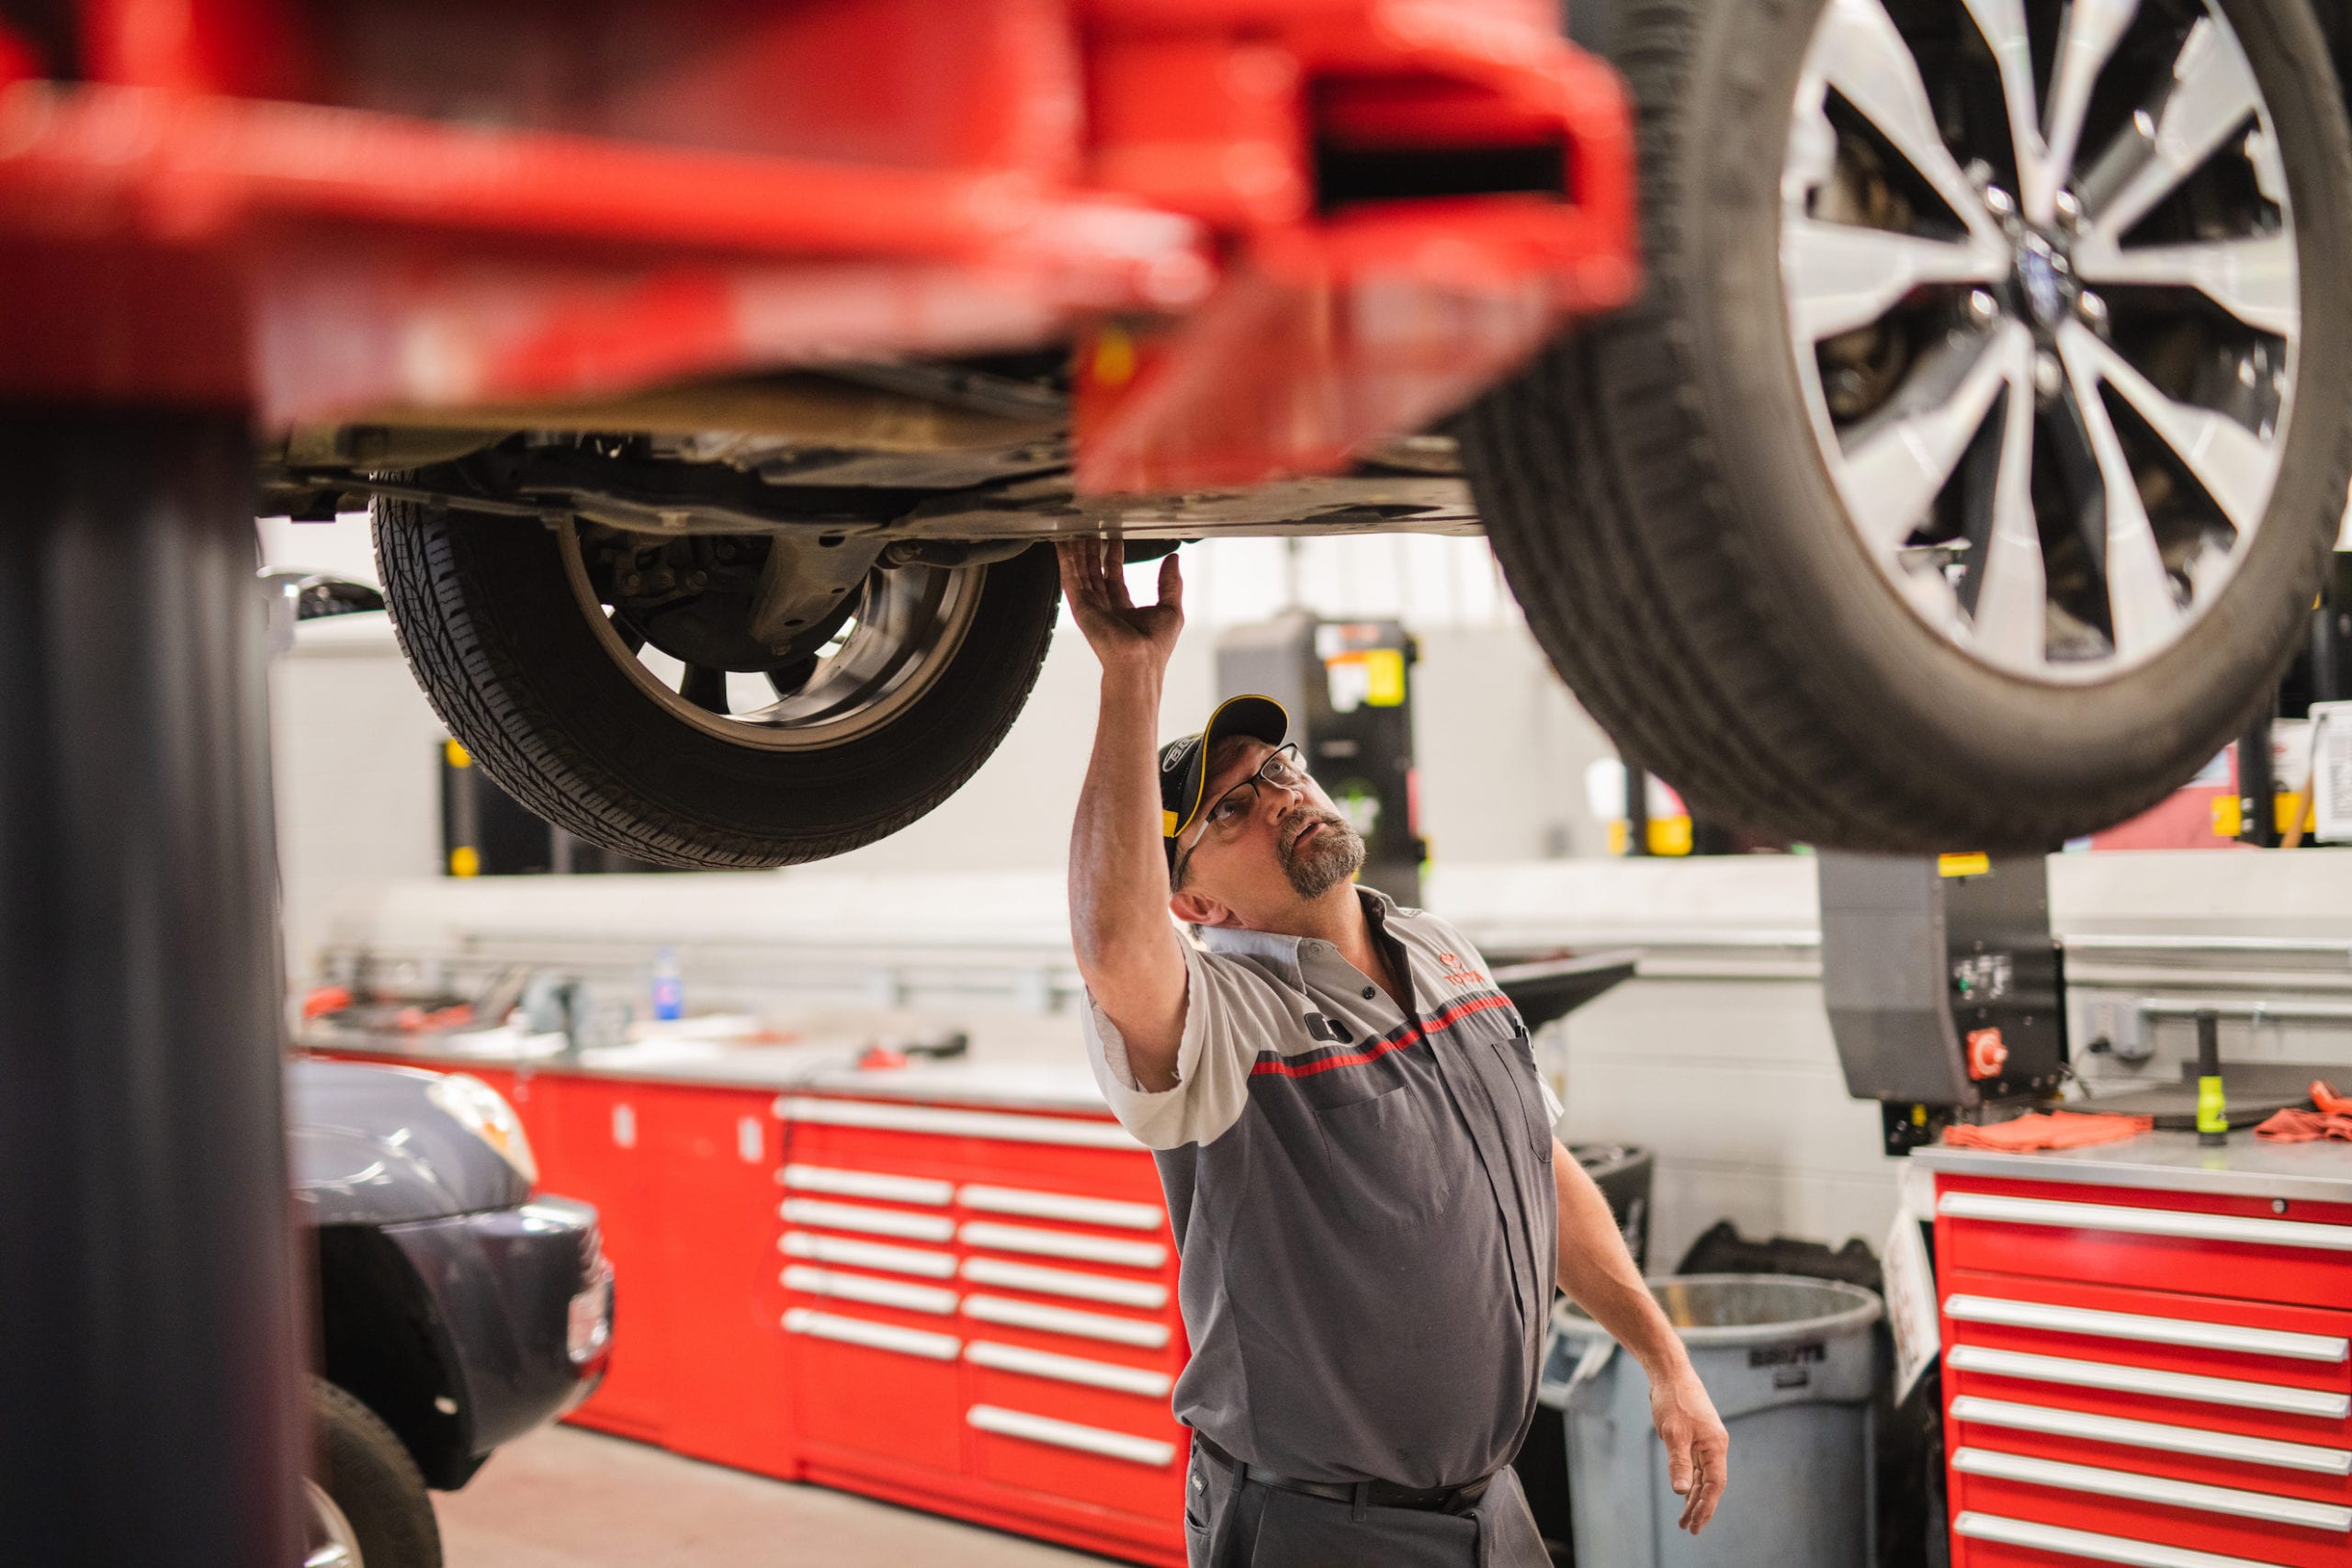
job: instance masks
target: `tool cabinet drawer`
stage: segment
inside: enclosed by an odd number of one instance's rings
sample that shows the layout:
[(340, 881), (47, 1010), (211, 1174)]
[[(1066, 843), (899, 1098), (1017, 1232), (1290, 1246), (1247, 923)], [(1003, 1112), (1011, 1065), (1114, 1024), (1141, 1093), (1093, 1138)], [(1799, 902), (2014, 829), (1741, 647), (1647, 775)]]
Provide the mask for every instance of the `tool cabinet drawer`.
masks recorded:
[(976, 1446), (979, 1477), (1001, 1485), (1063, 1499), (1080, 1499), (1096, 1507), (1132, 1517), (1165, 1520), (1181, 1517), (1185, 1434), (1170, 1420), (1163, 1430), (1146, 1433), (1123, 1421), (1114, 1426), (1048, 1414), (1041, 1406), (1047, 1402), (1023, 1398), (1017, 1404), (974, 1403), (966, 1410), (966, 1422)]
[(2201, 1415), (2171, 1412), (2171, 1418), (2125, 1417), (2088, 1410), (2059, 1390), (2027, 1399), (2005, 1399), (1975, 1393), (1956, 1394), (1948, 1405), (1948, 1452), (2018, 1455), (2065, 1465), (2129, 1472), (2195, 1487), (2216, 1488), (2298, 1502), (2352, 1507), (2352, 1450), (2339, 1431), (2331, 1441), (2304, 1441), (2253, 1437), (2213, 1426)]
[(962, 1441), (952, 1416), (961, 1402), (960, 1340), (943, 1320), (883, 1313), (854, 1303), (830, 1303), (824, 1307), (795, 1305), (783, 1315), (788, 1348), (789, 1395), (802, 1441), (829, 1450), (837, 1462), (846, 1452), (952, 1475), (963, 1467)]
[[(1951, 1453), (1951, 1506), (1956, 1520), (1967, 1515), (1989, 1516), (2279, 1568), (2340, 1568), (2352, 1555), (2352, 1506), (2315, 1503), (2231, 1488), (2202, 1486), (2121, 1468), (2075, 1464), (1996, 1450), (1963, 1448)], [(2109, 1559), (2154, 1564), (2197, 1560), (2143, 1556)]]
[(1006, 1178), (1015, 1184), (1054, 1188), (1108, 1201), (1158, 1203), (1160, 1198), (1156, 1168), (1140, 1145), (1108, 1118), (788, 1094), (775, 1100), (775, 1113), (787, 1124), (794, 1158), (954, 1176), (958, 1181), (991, 1183)]
[(2089, 1564), (2120, 1564), (2129, 1568), (2285, 1568), (2275, 1561), (2191, 1550), (2158, 1540), (2120, 1536), (2041, 1521), (1973, 1510), (1957, 1513), (1953, 1521), (1951, 1568), (2083, 1568)]
[(2257, 1201), (2196, 1194), (2044, 1183), (1996, 1182), (1946, 1177), (1939, 1179), (1937, 1211), (1939, 1263), (1946, 1269), (2069, 1280), (2095, 1280), (2187, 1294), (2319, 1306), (2352, 1303), (2352, 1214), (2340, 1205), (2264, 1205)]
[(2352, 1314), (2219, 1297), (1953, 1269), (1944, 1275), (1941, 1303), (1945, 1344), (2021, 1354), (2119, 1363), (2159, 1372), (2246, 1382), (2345, 1395), (2352, 1393)]

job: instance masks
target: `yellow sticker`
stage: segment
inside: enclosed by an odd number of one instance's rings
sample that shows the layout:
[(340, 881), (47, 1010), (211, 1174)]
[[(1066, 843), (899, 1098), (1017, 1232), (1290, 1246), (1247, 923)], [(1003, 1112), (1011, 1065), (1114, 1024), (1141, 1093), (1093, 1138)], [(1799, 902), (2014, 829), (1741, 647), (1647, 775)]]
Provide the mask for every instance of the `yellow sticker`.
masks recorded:
[(1939, 856), (1938, 868), (1939, 876), (1947, 878), (1973, 876), (1987, 874), (1991, 870), (1989, 855), (1982, 852), (1967, 853), (1949, 853)]
[(1091, 366), (1092, 379), (1103, 387), (1116, 389), (1125, 386), (1136, 374), (1137, 358), (1133, 339), (1125, 332), (1115, 328), (1105, 328), (1097, 338)]
[(481, 863), (480, 854), (473, 846), (460, 845), (451, 850), (449, 855), (449, 874), (457, 877), (473, 877), (479, 875)]
[(2214, 796), (2211, 803), (2211, 828), (2215, 837), (2235, 840), (2242, 832), (2244, 825), (2242, 801), (2233, 794)]
[(1364, 701), (1371, 706), (1401, 706), (1406, 699), (1406, 667), (1402, 649), (1376, 649), (1364, 651), (1363, 660), (1368, 682)]
[(453, 768), (462, 769), (471, 766), (470, 755), (462, 745), (452, 738), (444, 741), (444, 754), (447, 764)]

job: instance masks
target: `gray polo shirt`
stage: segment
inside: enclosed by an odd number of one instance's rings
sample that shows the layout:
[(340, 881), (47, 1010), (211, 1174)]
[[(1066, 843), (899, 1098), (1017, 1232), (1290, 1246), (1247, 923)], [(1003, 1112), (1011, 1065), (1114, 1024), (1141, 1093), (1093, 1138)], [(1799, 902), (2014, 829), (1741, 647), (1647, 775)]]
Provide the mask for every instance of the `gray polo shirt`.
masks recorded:
[(1094, 1073), (1116, 1117), (1156, 1155), (1181, 1258), (1180, 1300), (1193, 1354), (1172, 1396), (1176, 1416), (1238, 1458), (1300, 1480), (1437, 1486), (1464, 1483), (1508, 1463), (1532, 1418), (1539, 1355), (1556, 1272), (1556, 1200), (1550, 1158), (1558, 1103), (1536, 1073), (1524, 1025), (1472, 945), (1442, 919), (1359, 888), (1374, 935), (1410, 996), (1404, 1010), (1325, 941), (1211, 928), (1187, 954), (1187, 1004), (1174, 1089), (1153, 1094), (1137, 1087), (1119, 1032), (1090, 998), (1085, 1028)]

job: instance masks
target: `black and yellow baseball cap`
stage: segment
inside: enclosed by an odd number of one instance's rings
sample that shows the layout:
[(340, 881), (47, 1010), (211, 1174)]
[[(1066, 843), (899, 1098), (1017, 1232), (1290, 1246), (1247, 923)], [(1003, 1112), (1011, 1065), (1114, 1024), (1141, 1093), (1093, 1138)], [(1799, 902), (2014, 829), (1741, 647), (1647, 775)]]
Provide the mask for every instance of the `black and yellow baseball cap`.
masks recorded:
[(1213, 712), (1204, 730), (1166, 743), (1159, 753), (1164, 847), (1171, 872), (1176, 859), (1178, 836), (1193, 822), (1206, 803), (1203, 800), (1206, 761), (1219, 740), (1237, 734), (1257, 739), (1271, 746), (1281, 746), (1288, 729), (1287, 714), (1279, 703), (1262, 694), (1247, 694), (1226, 699)]

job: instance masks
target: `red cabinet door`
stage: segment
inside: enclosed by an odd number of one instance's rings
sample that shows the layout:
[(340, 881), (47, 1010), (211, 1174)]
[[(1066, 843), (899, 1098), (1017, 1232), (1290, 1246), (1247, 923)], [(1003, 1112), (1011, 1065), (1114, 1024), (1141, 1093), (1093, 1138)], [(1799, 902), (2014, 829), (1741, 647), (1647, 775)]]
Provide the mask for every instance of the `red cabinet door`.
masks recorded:
[(645, 1123), (651, 1202), (662, 1244), (664, 1306), (663, 1391), (669, 1446), (683, 1453), (784, 1478), (797, 1475), (789, 1443), (776, 1232), (778, 1128), (771, 1093), (746, 1089), (664, 1087), (659, 1106)]
[(603, 1245), (615, 1270), (615, 1321), (611, 1364), (597, 1392), (567, 1417), (582, 1425), (651, 1441), (664, 1440), (668, 1423), (663, 1387), (672, 1342), (662, 1218), (653, 1200), (648, 1142), (668, 1090), (642, 1084), (581, 1077), (539, 1078), (534, 1100), (553, 1101), (558, 1166), (542, 1173), (546, 1190), (592, 1203), (599, 1210)]

